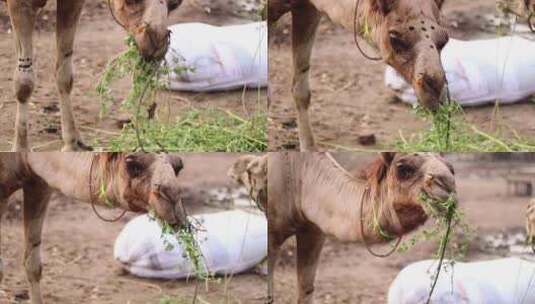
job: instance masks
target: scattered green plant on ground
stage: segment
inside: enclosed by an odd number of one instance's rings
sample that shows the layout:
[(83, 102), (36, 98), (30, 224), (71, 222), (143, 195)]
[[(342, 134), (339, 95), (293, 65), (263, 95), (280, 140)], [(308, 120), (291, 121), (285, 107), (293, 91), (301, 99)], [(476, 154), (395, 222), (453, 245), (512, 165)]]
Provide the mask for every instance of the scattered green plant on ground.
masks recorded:
[(205, 151), (246, 152), (264, 151), (267, 146), (267, 119), (264, 113), (258, 112), (248, 119), (242, 118), (228, 111), (212, 109), (204, 110), (193, 109), (185, 113), (173, 123), (163, 123), (153, 118), (155, 110), (155, 99), (158, 91), (164, 89), (166, 77), (171, 73), (180, 74), (193, 69), (181, 66), (179, 59), (172, 65), (178, 67), (172, 70), (159, 60), (148, 61), (140, 56), (133, 38), (129, 36), (125, 41), (128, 49), (115, 58), (109, 63), (96, 88), (98, 94), (101, 98), (101, 115), (105, 114), (113, 100), (111, 87), (114, 82), (125, 77), (132, 76), (132, 86), (127, 96), (122, 102), (122, 107), (131, 114), (130, 122), (125, 125), (118, 136), (110, 140), (110, 146), (107, 150), (119, 151), (130, 150), (155, 151)]
[(535, 151), (535, 142), (532, 142), (519, 136), (513, 131), (510, 139), (505, 139), (502, 130), (497, 131), (493, 134), (486, 133), (469, 124), (465, 119), (463, 110), (457, 102), (452, 101), (444, 104), (434, 113), (420, 106), (416, 106), (416, 114), (421, 117), (426, 121), (431, 121), (430, 129), (414, 135), (409, 138), (405, 138), (400, 130), (400, 137), (395, 144), (397, 150), (405, 152), (426, 151), (455, 152), (504, 152), (527, 151)]
[(204, 110), (192, 109), (184, 113), (173, 123), (164, 123), (155, 121), (145, 122), (141, 130), (142, 136), (138, 139), (136, 131), (133, 125), (126, 125), (120, 135), (111, 141), (111, 151), (135, 150), (139, 143), (140, 139), (145, 151), (179, 151), (200, 152), (204, 151), (231, 152), (261, 152), (267, 148), (267, 120), (264, 112), (255, 112), (250, 119), (246, 120), (228, 111), (213, 108)]

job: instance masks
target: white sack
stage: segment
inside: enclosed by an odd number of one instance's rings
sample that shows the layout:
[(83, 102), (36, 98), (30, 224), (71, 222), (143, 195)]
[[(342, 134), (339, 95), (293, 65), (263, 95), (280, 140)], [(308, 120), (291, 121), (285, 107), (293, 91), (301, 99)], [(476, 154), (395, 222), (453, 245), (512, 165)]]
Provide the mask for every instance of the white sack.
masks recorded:
[[(466, 263), (456, 262), (452, 272), (451, 266), (443, 266), (431, 302), (435, 304), (507, 304), (535, 303), (535, 263), (530, 262), (516, 258), (505, 258), (494, 260)], [(427, 260), (414, 263), (404, 268), (397, 276), (391, 285), (388, 294), (388, 304), (422, 304), (426, 302), (435, 272), (438, 264), (438, 260)]]
[[(463, 41), (451, 39), (442, 52), (441, 56), (449, 86), (451, 97), (464, 106), (472, 106), (490, 103), (494, 103), (498, 98), (502, 104), (517, 102), (535, 93), (535, 42), (517, 36), (509, 36), (487, 40)], [(417, 102), (417, 98), (411, 86), (392, 68), (388, 66), (385, 72), (385, 83), (388, 88), (392, 89), (401, 100), (413, 104)]]
[[(240, 273), (253, 267), (264, 259), (267, 255), (267, 222), (264, 216), (237, 210), (210, 214), (196, 215), (191, 217), (195, 220), (201, 221), (203, 227), (206, 231), (197, 232), (197, 239), (200, 243), (201, 250), (206, 260), (206, 265), (211, 273), (224, 274)], [(185, 278), (192, 274), (192, 266), (188, 259), (184, 257), (180, 246), (174, 237), (165, 238), (176, 247), (170, 251), (166, 251), (164, 243), (161, 237), (161, 227), (147, 215), (142, 215), (129, 222), (120, 233), (115, 243), (114, 250), (114, 257), (126, 270), (137, 276), (149, 278), (176, 279)]]
[(268, 77), (267, 22), (257, 22), (242, 25), (224, 26), (215, 26), (199, 23), (186, 23), (170, 26), (171, 34), (169, 49), (165, 57), (168, 66), (172, 69), (184, 66), (193, 69), (177, 74), (171, 72), (167, 86), (170, 90), (174, 90), (204, 92), (242, 88), (246, 86), (250, 88), (258, 88), (267, 86)]

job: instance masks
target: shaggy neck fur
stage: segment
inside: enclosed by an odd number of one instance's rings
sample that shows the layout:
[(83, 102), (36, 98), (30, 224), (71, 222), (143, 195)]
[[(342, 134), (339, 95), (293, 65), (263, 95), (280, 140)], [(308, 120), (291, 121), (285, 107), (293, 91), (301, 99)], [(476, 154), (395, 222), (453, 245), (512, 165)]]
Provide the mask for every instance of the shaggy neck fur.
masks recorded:
[(344, 241), (363, 241), (360, 225), (360, 202), (367, 186), (370, 192), (370, 201), (364, 203), (364, 230), (367, 240), (372, 243), (382, 242), (386, 241), (385, 235), (394, 236), (401, 231), (397, 218), (387, 192), (387, 187), (384, 177), (375, 184), (362, 178), (357, 178), (347, 175), (329, 159), (323, 153), (306, 159), (303, 170), (309, 171), (304, 175), (303, 186), (303, 197), (301, 209), (306, 219), (314, 223), (325, 233)]

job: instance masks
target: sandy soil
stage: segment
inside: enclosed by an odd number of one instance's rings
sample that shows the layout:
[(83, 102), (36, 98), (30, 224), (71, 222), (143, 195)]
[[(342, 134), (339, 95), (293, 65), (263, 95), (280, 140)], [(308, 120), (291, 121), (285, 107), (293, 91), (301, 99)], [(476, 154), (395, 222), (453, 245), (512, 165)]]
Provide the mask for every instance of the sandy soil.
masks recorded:
[[(98, 1), (87, 1), (81, 19), (76, 38), (74, 55), (75, 79), (72, 95), (74, 112), (80, 127), (83, 140), (87, 143), (98, 147), (120, 131), (121, 122), (129, 117), (128, 113), (120, 109), (119, 104), (129, 90), (129, 84), (125, 81), (116, 85), (116, 101), (107, 115), (100, 120), (100, 101), (95, 91), (96, 84), (107, 62), (126, 48), (122, 40), (126, 35), (123, 29), (114, 22), (104, 0)], [(56, 49), (55, 44), (55, 0), (51, 0), (39, 16), (34, 37), (36, 82), (36, 88), (31, 99), (30, 142), (35, 150), (56, 150), (62, 147), (61, 138), (59, 104), (54, 75)], [(176, 116), (185, 110), (192, 108), (218, 107), (226, 109), (245, 117), (257, 108), (265, 109), (266, 99), (264, 90), (243, 92), (239, 90), (235, 91), (207, 94), (162, 92), (157, 101), (162, 119)], [(0, 150), (10, 150), (14, 134), (13, 128), (16, 110), (16, 101), (12, 92), (12, 72), (15, 66), (15, 53), (6, 4), (0, 1), (0, 96), (0, 120), (4, 126), (0, 131)], [(170, 14), (169, 24), (184, 22), (203, 22), (215, 25), (235, 24), (249, 21), (218, 5), (210, 11), (211, 1), (200, 1), (186, 0), (180, 8)]]
[[(185, 301), (176, 303), (192, 303), (185, 300), (193, 295), (196, 282), (147, 280), (134, 277), (121, 271), (113, 258), (113, 246), (115, 238), (128, 220), (135, 215), (130, 214), (117, 223), (106, 223), (101, 221), (93, 214), (89, 205), (68, 200), (60, 197), (52, 201), (45, 224), (42, 247), (43, 269), (42, 285), (45, 301), (49, 303), (133, 303), (152, 303), (157, 304), (164, 295), (175, 296)], [(229, 154), (184, 155), (185, 168), (180, 178), (182, 184), (188, 194), (185, 198), (186, 207), (190, 214), (221, 209), (223, 205), (206, 207), (204, 199), (208, 190), (221, 187), (237, 188), (236, 184), (226, 177), (226, 172), (238, 155)], [(23, 256), (22, 223), (19, 215), (15, 212), (2, 224), (2, 256), (5, 268), (4, 279), (0, 286), (0, 303), (26, 303), (28, 287), (21, 258)], [(225, 288), (225, 281), (210, 283), (207, 288), (200, 283), (199, 296), (208, 303), (261, 303), (266, 293), (266, 281), (264, 276), (253, 271), (232, 277)], [(119, 211), (104, 211), (106, 217), (111, 217)]]
[[(310, 112), (312, 123), (318, 142), (339, 145), (349, 148), (362, 149), (357, 140), (359, 135), (376, 134), (377, 145), (364, 147), (368, 149), (376, 149), (392, 147), (393, 141), (399, 137), (398, 129), (406, 137), (428, 127), (425, 122), (416, 117), (407, 105), (394, 101), (391, 94), (383, 84), (384, 64), (366, 60), (357, 50), (354, 44), (352, 34), (324, 18), (319, 29), (312, 57), (311, 77), (312, 105)], [(270, 88), (271, 92), (270, 125), (270, 150), (285, 149), (296, 149), (298, 145), (297, 129), (295, 119), (295, 111), (290, 89), (291, 79), (290, 16), (284, 16), (278, 23), (278, 28), (271, 37), (270, 52)], [(487, 23), (486, 17), (495, 13), (495, 1), (483, 0), (445, 1), (444, 14), (452, 37), (462, 39), (473, 39), (496, 36), (495, 32)], [(535, 108), (530, 100), (521, 103), (501, 108), (501, 123), (514, 129), (521, 135), (533, 137), (535, 130), (535, 122), (532, 118), (535, 114)], [(466, 109), (468, 121), (484, 130), (490, 130), (493, 105)]]
[[(328, 239), (321, 256), (315, 289), (315, 298), (317, 304), (350, 303), (385, 303), (389, 285), (404, 266), (419, 260), (433, 258), (437, 246), (431, 242), (421, 242), (405, 253), (397, 253), (386, 259), (375, 258), (368, 253), (362, 245), (342, 243), (332, 239)], [(482, 237), (501, 232), (511, 234), (523, 231), (525, 208), (529, 198), (525, 197), (518, 197), (507, 194), (505, 176), (513, 169), (523, 168), (534, 164), (511, 162), (478, 162), (465, 159), (467, 155), (448, 155), (456, 171), (458, 192), (461, 206), (465, 212), (467, 221), (476, 231), (476, 237), (466, 258), (468, 260), (491, 259), (506, 255), (502, 251), (491, 249), (483, 249)], [(275, 275), (276, 303), (296, 303), (295, 240), (291, 238), (285, 245), (282, 257), (277, 266)], [(376, 247), (376, 251), (384, 251), (388, 248)], [(364, 161), (361, 157), (360, 162)]]

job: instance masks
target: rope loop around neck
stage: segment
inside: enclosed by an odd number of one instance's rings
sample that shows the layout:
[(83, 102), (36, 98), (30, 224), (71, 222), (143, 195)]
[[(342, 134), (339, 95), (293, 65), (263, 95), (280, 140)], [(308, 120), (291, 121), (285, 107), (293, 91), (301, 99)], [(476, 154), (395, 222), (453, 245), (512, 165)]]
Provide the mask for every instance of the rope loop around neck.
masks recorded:
[(95, 201), (93, 197), (93, 172), (94, 164), (96, 160), (99, 156), (98, 154), (92, 156), (91, 163), (89, 171), (89, 196), (91, 207), (95, 215), (101, 220), (105, 222), (109, 222), (110, 223), (119, 221), (126, 214), (127, 210), (125, 208), (117, 217), (109, 219), (104, 217), (97, 211)]
[[(360, 224), (360, 228), (363, 242), (366, 249), (371, 255), (376, 257), (383, 258), (389, 257), (397, 251), (400, 245), (402, 240), (402, 236), (398, 237), (392, 249), (385, 253), (378, 253), (373, 251), (372, 247), (367, 238), (364, 227), (364, 201), (371, 201), (371, 187), (366, 185), (366, 188), (363, 192), (360, 201), (360, 219), (359, 217)], [(331, 161), (334, 166), (351, 179), (354, 180), (356, 179), (351, 173), (344, 168), (342, 166), (332, 155), (330, 152), (325, 152), (326, 157)], [(379, 230), (382, 231), (379, 223)]]
[[(367, 59), (373, 61), (380, 61), (384, 59), (381, 57), (373, 57), (365, 53), (360, 44), (358, 38), (359, 34), (358, 27), (358, 12), (360, 5), (360, 1), (362, 0), (356, 0), (354, 12), (353, 25), (353, 34), (354, 42), (357, 48), (361, 55), (365, 57)], [(367, 23), (366, 26), (368, 28)]]

